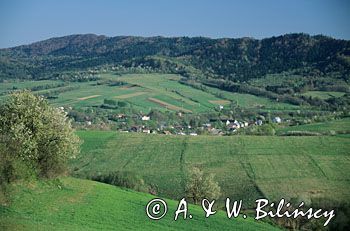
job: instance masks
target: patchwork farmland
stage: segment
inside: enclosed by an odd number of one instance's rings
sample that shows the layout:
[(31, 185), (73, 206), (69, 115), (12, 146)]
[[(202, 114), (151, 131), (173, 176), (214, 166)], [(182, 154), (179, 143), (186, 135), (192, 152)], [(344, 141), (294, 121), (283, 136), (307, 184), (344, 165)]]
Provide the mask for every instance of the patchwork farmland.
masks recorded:
[[(114, 229), (171, 230), (272, 230), (276, 227), (293, 230), (347, 230), (350, 223), (350, 86), (349, 81), (350, 41), (321, 35), (313, 36), (302, 33), (282, 35), (264, 39), (244, 38), (232, 39), (228, 38), (214, 39), (199, 37), (152, 37), (77, 35), (54, 38), (31, 44), (0, 50), (0, 230), (110, 230)], [(253, 220), (255, 200), (265, 197), (274, 203), (283, 198), (291, 202), (291, 210), (304, 201), (306, 209), (314, 208), (335, 211), (336, 216), (325, 229), (322, 219), (265, 218), (258, 222)], [(174, 212), (177, 200), (186, 197), (195, 219), (174, 222), (170, 215), (159, 221), (150, 221), (145, 214), (145, 204), (154, 197), (166, 198), (170, 206), (169, 211)], [(228, 197), (234, 200), (243, 200), (243, 211), (249, 217), (243, 221), (243, 213), (234, 221), (227, 219), (224, 213), (224, 200)], [(218, 211), (215, 217), (206, 219), (199, 205), (202, 198), (215, 199)], [(26, 89), (31, 92), (19, 92)]]
[[(57, 92), (49, 100), (53, 105), (58, 106), (84, 107), (99, 106), (103, 104), (104, 99), (114, 99), (127, 102), (136, 109), (146, 112), (152, 108), (156, 108), (162, 111), (168, 110), (173, 111), (180, 111), (198, 113), (212, 111), (220, 105), (227, 107), (232, 102), (246, 109), (259, 108), (263, 107), (266, 110), (297, 110), (299, 107), (284, 103), (274, 102), (269, 99), (252, 95), (228, 92), (213, 88), (208, 87), (209, 91), (207, 92), (179, 83), (181, 76), (170, 74), (129, 74), (123, 75), (101, 74), (101, 81), (79, 82), (69, 82), (50, 80), (34, 81), (11, 81), (1, 84), (0, 89), (0, 100), (5, 98), (12, 90), (25, 89), (35, 89), (35, 93), (39, 95), (44, 95), (53, 92)], [(108, 85), (108, 81), (121, 81), (127, 85), (113, 86)], [(217, 97), (220, 93), (224, 98)]]

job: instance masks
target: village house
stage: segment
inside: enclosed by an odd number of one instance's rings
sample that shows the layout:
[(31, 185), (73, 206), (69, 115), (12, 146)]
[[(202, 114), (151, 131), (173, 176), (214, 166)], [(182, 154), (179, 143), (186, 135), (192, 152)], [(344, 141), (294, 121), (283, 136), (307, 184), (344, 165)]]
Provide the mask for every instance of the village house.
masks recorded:
[(130, 132), (141, 132), (142, 128), (143, 127), (137, 126), (133, 126), (130, 128)]
[(274, 123), (281, 123), (282, 121), (280, 117), (274, 117), (273, 120)]
[(209, 131), (211, 135), (223, 135), (223, 132), (219, 129), (214, 128), (211, 128), (207, 130)]
[(237, 125), (232, 123), (233, 124), (230, 124), (226, 127), (230, 130), (235, 129), (233, 130), (237, 129)]
[(257, 119), (259, 120), (256, 120), (255, 125), (261, 126), (262, 124), (263, 126), (263, 121), (261, 119)]
[(149, 121), (150, 119), (150, 117), (148, 116), (142, 116), (141, 119), (143, 121)]
[(125, 114), (116, 114), (112, 116), (112, 119), (119, 121), (119, 122), (124, 121), (125, 122), (127, 118)]
[(205, 123), (204, 125), (203, 123), (203, 127), (210, 128), (213, 126), (209, 123)]
[(143, 128), (142, 133), (150, 134), (151, 132), (152, 131), (148, 129), (144, 129)]
[(182, 131), (184, 128), (182, 126), (178, 125), (177, 125), (173, 127), (175, 128), (173, 129), (180, 130)]
[(117, 116), (115, 116), (119, 119), (126, 119), (126, 115), (124, 114), (117, 114)]
[(236, 127), (236, 128), (240, 128), (241, 127), (241, 123), (236, 120), (234, 120), (233, 125), (237, 126)]

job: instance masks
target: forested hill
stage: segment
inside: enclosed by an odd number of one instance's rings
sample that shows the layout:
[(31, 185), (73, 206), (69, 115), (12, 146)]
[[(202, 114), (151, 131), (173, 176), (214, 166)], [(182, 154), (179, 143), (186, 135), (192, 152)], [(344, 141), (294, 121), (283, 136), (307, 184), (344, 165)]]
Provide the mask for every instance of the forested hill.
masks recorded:
[(121, 36), (113, 37), (99, 36), (91, 34), (73, 35), (45, 40), (28, 45), (19, 46), (14, 48), (0, 49), (0, 78), (47, 78), (54, 73), (64, 71), (84, 69), (105, 65), (141, 66), (156, 69), (165, 69), (172, 72), (177, 72), (186, 76), (190, 70), (195, 70), (205, 77), (218, 78), (235, 81), (244, 81), (254, 78), (258, 78), (270, 73), (279, 73), (292, 70), (307, 75), (318, 76), (330, 75), (337, 79), (348, 80), (350, 73), (350, 41), (335, 39), (321, 35), (313, 36), (306, 34), (291, 34), (259, 40), (251, 38), (243, 38), (233, 39), (229, 38), (215, 39), (200, 37), (174, 37), (170, 38), (162, 37), (143, 37)]

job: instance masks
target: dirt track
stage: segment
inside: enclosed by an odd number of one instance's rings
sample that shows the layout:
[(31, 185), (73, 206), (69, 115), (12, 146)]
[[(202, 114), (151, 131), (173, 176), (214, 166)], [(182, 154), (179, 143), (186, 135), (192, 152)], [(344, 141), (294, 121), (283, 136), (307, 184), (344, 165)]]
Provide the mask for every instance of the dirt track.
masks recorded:
[(166, 108), (171, 110), (180, 111), (192, 113), (192, 111), (190, 110), (179, 107), (176, 106), (160, 100), (155, 98), (148, 98), (149, 101), (156, 103)]

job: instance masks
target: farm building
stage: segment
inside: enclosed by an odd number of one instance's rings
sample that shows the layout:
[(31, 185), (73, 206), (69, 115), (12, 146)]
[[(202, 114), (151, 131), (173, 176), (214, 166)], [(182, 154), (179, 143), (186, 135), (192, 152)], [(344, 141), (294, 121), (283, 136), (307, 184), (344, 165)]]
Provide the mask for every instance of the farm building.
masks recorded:
[(143, 121), (149, 121), (150, 119), (150, 117), (148, 116), (142, 116), (141, 119)]
[(281, 123), (282, 121), (280, 117), (274, 117), (273, 120), (274, 123)]
[(257, 119), (259, 120), (256, 120), (255, 124), (259, 126), (263, 125), (263, 121), (261, 119)]

